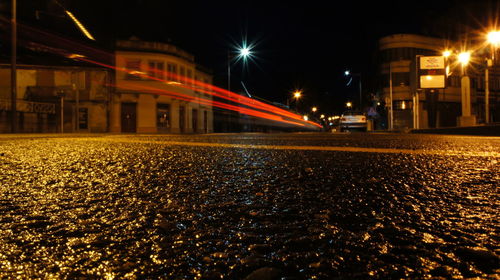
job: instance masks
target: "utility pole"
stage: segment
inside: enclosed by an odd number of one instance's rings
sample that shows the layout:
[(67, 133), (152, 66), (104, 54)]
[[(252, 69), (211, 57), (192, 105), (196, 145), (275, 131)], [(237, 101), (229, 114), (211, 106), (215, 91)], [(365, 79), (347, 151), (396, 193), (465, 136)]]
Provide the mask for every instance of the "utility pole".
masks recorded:
[(17, 10), (17, 5), (16, 0), (12, 0), (12, 4), (11, 27), (11, 132), (13, 133), (17, 132), (17, 75), (16, 71), (17, 51), (17, 22), (16, 18)]

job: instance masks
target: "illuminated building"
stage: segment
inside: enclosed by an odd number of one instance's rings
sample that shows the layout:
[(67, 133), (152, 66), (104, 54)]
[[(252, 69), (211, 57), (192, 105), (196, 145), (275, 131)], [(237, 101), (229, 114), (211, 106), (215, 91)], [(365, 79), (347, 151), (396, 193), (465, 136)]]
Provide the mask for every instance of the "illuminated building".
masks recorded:
[(212, 83), (212, 76), (209, 71), (196, 64), (192, 55), (171, 44), (141, 41), (135, 38), (129, 40), (117, 41), (115, 55), (115, 81), (116, 85), (111, 103), (110, 132), (167, 133), (208, 133), (213, 131), (213, 115), (211, 103), (213, 97), (205, 92)]
[[(419, 128), (446, 127), (457, 126), (457, 119), (461, 114), (461, 69), (455, 54), (449, 57), (447, 63), (450, 67), (450, 74), (446, 79), (446, 89), (424, 90), (418, 90), (416, 84), (417, 77), (415, 61), (417, 55), (426, 56), (441, 56), (445, 50), (451, 49), (457, 51), (464, 49), (460, 44), (437, 38), (410, 34), (397, 34), (384, 37), (379, 40), (379, 60), (380, 64), (379, 73), (381, 100), (385, 101), (388, 112), (390, 103), (390, 81), (392, 76), (393, 109), (394, 129), (401, 129), (414, 128), (413, 111), (413, 95), (418, 91), (419, 101), (418, 112)], [(467, 68), (467, 73), (471, 80), (471, 92), (472, 114), (476, 116), (478, 123), (484, 122), (484, 66), (478, 61)], [(500, 121), (500, 72), (497, 65), (490, 72), (490, 104), (492, 121)]]

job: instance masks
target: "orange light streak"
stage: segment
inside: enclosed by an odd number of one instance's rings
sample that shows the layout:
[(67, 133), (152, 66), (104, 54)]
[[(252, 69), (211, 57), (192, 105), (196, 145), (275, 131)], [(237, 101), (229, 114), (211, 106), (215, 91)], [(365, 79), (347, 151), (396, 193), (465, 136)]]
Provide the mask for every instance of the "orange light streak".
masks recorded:
[[(305, 122), (302, 117), (298, 115), (278, 107), (271, 105), (219, 88), (215, 86), (169, 72), (164, 72), (167, 76), (179, 81), (192, 85), (180, 84), (176, 86), (201, 92), (243, 105), (255, 108), (256, 110), (206, 99), (203, 101), (198, 98), (187, 95), (181, 96), (183, 94), (169, 92), (175, 98), (190, 101), (196, 100), (206, 104), (266, 119), (297, 125), (304, 126), (304, 123), (321, 128), (319, 124), (309, 121)], [(22, 28), (26, 30), (29, 38), (48, 39), (59, 44), (63, 44), (65, 49), (58, 47), (51, 47), (37, 43), (33, 43), (36, 48), (42, 47), (44, 51), (46, 51), (66, 57), (87, 62), (93, 64), (131, 74), (134, 72), (124, 68), (120, 68), (93, 60), (86, 57), (84, 55), (94, 56), (95, 54), (104, 55), (108, 58), (113, 57), (114, 54), (69, 40), (54, 34), (27, 25), (17, 24)], [(165, 83), (169, 82), (143, 74), (139, 74), (138, 76)], [(86, 51), (86, 53), (80, 54), (75, 54), (76, 51), (64, 50), (68, 47), (74, 49)], [(283, 119), (283, 117), (289, 118), (301, 122), (295, 122)], [(265, 113), (257, 110), (269, 111), (269, 113)], [(4, 18), (0, 18), (1, 22), (6, 20)], [(28, 40), (27, 45), (32, 44)]]
[[(212, 85), (191, 79), (186, 77), (182, 77), (183, 80), (201, 87), (201, 88), (190, 87), (183, 84), (177, 86), (202, 91), (208, 94), (255, 108), (256, 109), (264, 110), (269, 112), (272, 114), (265, 113), (251, 109), (210, 100), (210, 105), (261, 118), (297, 125), (304, 126), (305, 123), (321, 128), (322, 126), (311, 121), (305, 121), (302, 116), (290, 112), (274, 106), (242, 96), (238, 94), (216, 87)], [(169, 81), (143, 74), (138, 74), (134, 71), (102, 63), (88, 59), (84, 57), (76, 57), (75, 59), (98, 65), (115, 70), (137, 75), (141, 77), (165, 83)], [(194, 97), (178, 93), (168, 92), (171, 95), (177, 95), (177, 97), (186, 98), (186, 102), (190, 98), (199, 101), (199, 97)], [(167, 76), (168, 76), (178, 79), (181, 77), (174, 73), (166, 72)], [(300, 121), (301, 122), (294, 122), (283, 119), (282, 117), (286, 117)], [(151, 90), (158, 92), (163, 92), (165, 91), (153, 87)], [(202, 88), (213, 89), (206, 91)]]
[(287, 120), (280, 116), (274, 115), (251, 109), (242, 107), (236, 105), (232, 105), (209, 99), (191, 96), (176, 92), (145, 86), (139, 86), (131, 85), (127, 87), (122, 86), (112, 85), (118, 88), (124, 89), (135, 90), (149, 93), (157, 95), (162, 95), (181, 100), (220, 108), (239, 112), (248, 115), (270, 120), (301, 126), (306, 126), (303, 124), (295, 121)]
[[(275, 106), (251, 99), (215, 86), (169, 72), (161, 71), (154, 69), (150, 69), (167, 75), (167, 78), (184, 81), (186, 84), (181, 83), (176, 85), (176, 86), (201, 92), (217, 97), (218, 97), (257, 109), (267, 111), (273, 114), (263, 113), (259, 111), (248, 109), (238, 106), (226, 104), (214, 101), (211, 101), (214, 106), (246, 114), (271, 120), (291, 123), (298, 125), (305, 126), (301, 123), (306, 123), (320, 128), (323, 126), (311, 121), (305, 121), (302, 116), (290, 112)], [(164, 83), (168, 83), (169, 81), (143, 74), (138, 74), (134, 71), (94, 61), (81, 57), (77, 57), (77, 59), (102, 66), (131, 74), (135, 74), (144, 78)], [(286, 117), (300, 121), (301, 122), (294, 122), (286, 121), (281, 117)], [(148, 89), (162, 93), (164, 91), (156, 88)], [(189, 98), (196, 99), (196, 97), (185, 95), (184, 98)], [(199, 87), (190, 86), (189, 84), (197, 85)], [(277, 118), (276, 114), (281, 115), (282, 116)], [(170, 95), (174, 94), (173, 92), (169, 92)]]

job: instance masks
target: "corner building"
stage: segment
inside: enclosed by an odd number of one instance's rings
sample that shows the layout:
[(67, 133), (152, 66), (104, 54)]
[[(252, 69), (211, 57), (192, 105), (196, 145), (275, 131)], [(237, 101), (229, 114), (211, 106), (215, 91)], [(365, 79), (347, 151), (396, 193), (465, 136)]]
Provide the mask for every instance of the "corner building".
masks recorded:
[[(461, 67), (456, 58), (452, 57), (447, 59), (451, 74), (447, 77), (445, 89), (430, 89), (422, 90), (418, 89), (417, 80), (416, 56), (441, 56), (445, 49), (456, 50), (461, 50), (460, 44), (442, 39), (411, 34), (396, 34), (380, 38), (379, 43), (379, 77), (381, 98), (386, 104), (388, 111), (390, 106), (390, 82), (392, 77), (392, 89), (393, 125), (394, 129), (416, 128), (416, 119), (414, 119), (414, 107), (418, 109), (418, 128), (450, 127), (457, 126), (457, 119), (461, 114)], [(476, 116), (477, 123), (483, 123), (485, 118), (484, 95), (484, 67), (477, 59), (477, 63), (467, 67), (467, 74), (471, 80), (471, 103), (472, 114)], [(497, 63), (490, 71), (490, 118), (491, 122), (500, 121), (500, 72)], [(418, 96), (419, 106), (414, 106), (415, 96)]]
[(154, 42), (147, 42), (132, 38), (130, 40), (116, 41), (115, 60), (116, 71), (114, 76), (115, 80), (113, 98), (111, 106), (110, 127), (110, 132), (139, 133), (213, 133), (213, 123), (212, 96), (203, 91), (212, 84), (213, 77), (210, 71), (195, 63), (194, 56), (170, 44)]

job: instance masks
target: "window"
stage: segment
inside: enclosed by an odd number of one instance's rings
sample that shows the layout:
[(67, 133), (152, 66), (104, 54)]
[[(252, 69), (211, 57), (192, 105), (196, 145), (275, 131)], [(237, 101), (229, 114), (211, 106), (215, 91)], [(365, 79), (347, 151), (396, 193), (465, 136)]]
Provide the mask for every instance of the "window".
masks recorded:
[(193, 76), (192, 71), (191, 69), (187, 69), (187, 78), (189, 79), (189, 83), (192, 84), (194, 84), (192, 80)]
[(158, 103), (157, 106), (157, 126), (159, 131), (167, 129), (171, 128), (170, 127), (170, 105), (168, 104), (164, 104)]
[(162, 79), (164, 78), (164, 64), (163, 62), (155, 61), (149, 61), (148, 66), (149, 66), (148, 71), (148, 75), (151, 77)]
[(194, 133), (196, 133), (198, 129), (198, 110), (196, 109), (192, 109), (192, 128)]
[(411, 110), (412, 108), (412, 101), (406, 100), (396, 100), (398, 101), (394, 101), (394, 110)]
[(185, 106), (180, 106), (179, 109), (179, 125), (180, 131), (182, 134), (185, 130)]
[(179, 70), (179, 74), (181, 82), (185, 83), (185, 77), (186, 79), (185, 75), (186, 77), (185, 67), (181, 66), (180, 66)]
[(396, 73), (392, 73), (393, 86), (409, 86), (409, 73), (407, 72), (394, 72)]
[(78, 128), (81, 129), (88, 129), (88, 108), (79, 108), (78, 111)]
[(130, 80), (139, 80), (142, 78), (139, 76), (141, 69), (141, 60), (127, 60), (125, 64), (126, 70), (128, 70), (128, 72), (126, 75), (125, 79)]
[(167, 76), (168, 74), (168, 80), (175, 81), (179, 80), (178, 79), (177, 74), (177, 65), (170, 63), (167, 64), (168, 71)]

